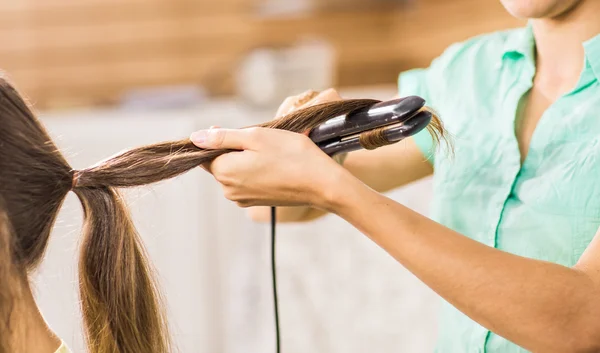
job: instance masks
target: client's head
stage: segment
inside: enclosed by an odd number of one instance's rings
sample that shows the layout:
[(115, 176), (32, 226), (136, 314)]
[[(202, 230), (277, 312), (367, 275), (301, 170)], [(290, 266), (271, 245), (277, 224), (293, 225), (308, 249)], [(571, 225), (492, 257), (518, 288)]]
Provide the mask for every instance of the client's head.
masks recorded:
[(21, 285), (28, 291), (27, 274), (41, 262), (55, 219), (67, 193), (73, 189), (83, 204), (85, 221), (82, 239), (79, 269), (81, 302), (88, 345), (91, 352), (168, 352), (168, 342), (163, 312), (142, 245), (119, 194), (107, 184), (94, 185), (94, 173), (85, 174), (88, 185), (73, 187), (73, 171), (25, 102), (11, 84), (2, 78), (0, 82), (0, 198), (2, 202), (0, 225), (3, 237), (0, 249), (4, 252), (0, 261), (0, 324), (6, 325), (7, 330), (0, 331), (0, 343), (12, 342), (18, 344), (19, 337), (7, 337), (6, 332), (19, 332), (9, 327), (18, 322), (18, 312), (11, 312), (26, 295), (17, 290)]

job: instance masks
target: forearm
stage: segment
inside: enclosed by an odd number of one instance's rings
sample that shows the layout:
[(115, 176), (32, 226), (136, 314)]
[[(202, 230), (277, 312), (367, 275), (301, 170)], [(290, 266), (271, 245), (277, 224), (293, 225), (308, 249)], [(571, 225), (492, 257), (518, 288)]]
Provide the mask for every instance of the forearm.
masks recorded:
[[(319, 218), (327, 214), (327, 212), (322, 210), (309, 207), (278, 207), (276, 213), (277, 221), (282, 223), (305, 222), (311, 221)], [(270, 207), (259, 206), (255, 207), (248, 208), (248, 216), (254, 221), (264, 223), (270, 221)]]
[(419, 214), (367, 188), (358, 181), (347, 178), (349, 182), (344, 182), (344, 191), (332, 204), (331, 209), (372, 239), (447, 301), (479, 323), (498, 334), (530, 350), (547, 352), (586, 351), (593, 348), (598, 349), (600, 329), (600, 292), (597, 285), (582, 271), (554, 264), (521, 257), (494, 249), (459, 234), (434, 222)]

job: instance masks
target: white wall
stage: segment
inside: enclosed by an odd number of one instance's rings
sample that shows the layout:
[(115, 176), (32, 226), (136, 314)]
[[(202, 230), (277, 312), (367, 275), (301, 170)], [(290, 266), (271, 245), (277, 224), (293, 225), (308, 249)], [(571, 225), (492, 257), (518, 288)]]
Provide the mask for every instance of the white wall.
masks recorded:
[[(243, 211), (223, 198), (217, 185), (208, 174), (197, 170), (171, 181), (127, 192), (136, 223), (148, 248), (165, 292), (175, 341), (180, 352), (217, 353), (274, 352), (268, 227), (248, 221)], [(283, 347), (284, 353), (303, 352), (424, 352), (431, 351), (435, 337), (437, 300), (432, 292), (369, 240), (340, 219), (330, 216), (309, 225), (280, 225), (278, 229), (278, 271)], [(44, 121), (74, 168), (83, 168), (125, 148), (166, 140), (186, 137), (193, 130), (215, 124), (223, 126), (239, 127), (265, 120), (272, 113), (248, 110), (234, 102), (213, 102), (199, 109), (147, 113), (110, 111), (84, 111), (44, 115)], [(70, 195), (62, 211), (45, 260), (35, 279), (38, 301), (50, 325), (76, 352), (84, 352), (77, 293), (76, 260), (82, 210), (75, 196)], [(430, 182), (426, 180), (390, 194), (393, 198), (421, 212), (427, 212), (430, 198)], [(388, 97), (388, 91), (380, 92), (350, 92), (350, 96)]]

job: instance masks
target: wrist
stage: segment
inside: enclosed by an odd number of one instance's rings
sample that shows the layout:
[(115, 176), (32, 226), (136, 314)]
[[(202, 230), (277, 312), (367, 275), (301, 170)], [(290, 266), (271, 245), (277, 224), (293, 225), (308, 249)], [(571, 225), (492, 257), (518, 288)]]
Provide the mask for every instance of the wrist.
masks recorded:
[(343, 210), (355, 207), (359, 204), (360, 194), (370, 190), (367, 186), (355, 177), (343, 167), (337, 165), (334, 172), (328, 173), (326, 177), (321, 180), (317, 199), (319, 200), (313, 206), (335, 214), (340, 214)]

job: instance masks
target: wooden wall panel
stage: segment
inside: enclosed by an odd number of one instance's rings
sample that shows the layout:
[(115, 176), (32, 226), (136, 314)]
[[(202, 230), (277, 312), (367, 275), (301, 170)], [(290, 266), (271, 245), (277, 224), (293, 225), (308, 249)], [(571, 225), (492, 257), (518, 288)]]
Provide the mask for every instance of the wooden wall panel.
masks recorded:
[(249, 42), (244, 36), (250, 33), (249, 7), (253, 5), (253, 0), (20, 0), (16, 2), (1, 2), (0, 10), (0, 65), (39, 106), (61, 105), (67, 103), (79, 105), (111, 101), (127, 90), (136, 87), (192, 83), (219, 82), (215, 77), (229, 75), (239, 59), (248, 49)]
[(338, 86), (351, 86), (367, 84), (393, 84), (400, 71), (416, 67), (425, 67), (449, 45), (479, 34), (523, 25), (523, 22), (512, 18), (496, 0), (419, 0), (401, 10), (389, 10), (363, 14), (358, 18), (353, 12), (330, 14), (323, 13), (316, 16), (291, 20), (271, 21), (263, 23), (259, 38), (266, 44), (283, 43), (287, 40), (313, 34), (322, 36), (332, 42), (335, 47), (338, 58)]
[(507, 15), (497, 0), (413, 0), (413, 6), (400, 10), (375, 8), (369, 11), (316, 12), (309, 16), (261, 19), (254, 17), (252, 10), (258, 0), (20, 0), (0, 2), (0, 65), (39, 106), (99, 104), (114, 101), (122, 93), (137, 87), (180, 84), (204, 84), (213, 94), (227, 94), (233, 91), (232, 74), (245, 53), (254, 47), (290, 45), (300, 38), (308, 36), (321, 37), (331, 42), (336, 52), (338, 85), (344, 86), (377, 83), (392, 83), (400, 70), (415, 66), (425, 66), (449, 44), (476, 34), (522, 24)]

